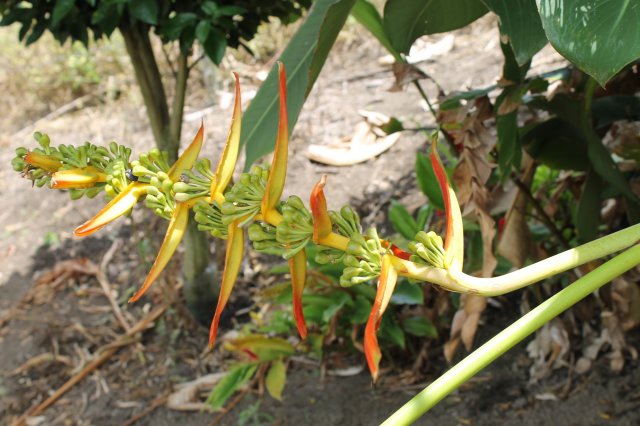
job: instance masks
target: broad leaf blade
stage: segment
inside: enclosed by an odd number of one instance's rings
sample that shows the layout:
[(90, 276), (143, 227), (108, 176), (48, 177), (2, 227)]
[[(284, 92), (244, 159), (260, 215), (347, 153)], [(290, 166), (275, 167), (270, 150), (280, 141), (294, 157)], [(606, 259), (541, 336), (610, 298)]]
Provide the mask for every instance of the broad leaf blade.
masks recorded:
[(227, 374), (216, 386), (212, 391), (207, 399), (207, 403), (211, 406), (212, 410), (220, 410), (228, 399), (235, 391), (239, 389), (252, 377), (256, 370), (257, 366), (256, 364), (240, 364), (227, 373)]
[(479, 18), (488, 11), (485, 5), (479, 0), (427, 0), (423, 1), (407, 0), (388, 0), (384, 9), (384, 26), (394, 48), (401, 53), (408, 53), (411, 46), (416, 39), (424, 35), (446, 32), (463, 27)]
[(416, 156), (416, 162), (415, 166), (416, 170), (416, 176), (420, 190), (426, 195), (432, 205), (441, 210), (444, 210), (444, 204), (443, 197), (430, 161), (429, 156), (418, 152)]
[(393, 46), (385, 30), (382, 18), (373, 4), (366, 0), (357, 0), (350, 14), (375, 37), (399, 63), (403, 61), (399, 53)]
[(640, 4), (636, 1), (569, 0), (536, 0), (543, 27), (549, 40), (556, 50), (603, 85), (627, 64), (640, 57), (640, 25)]
[[(279, 59), (285, 64), (287, 71), (287, 78), (289, 125), (289, 133), (293, 129), (305, 100), (313, 85), (332, 45), (347, 18), (355, 0), (316, 0), (306, 19), (289, 43)], [(241, 136), (241, 146), (246, 144), (246, 171), (260, 157), (272, 151), (275, 145), (278, 122), (278, 69), (273, 68), (244, 114)]]
[(265, 383), (267, 390), (272, 397), (277, 400), (280, 401), (282, 397), (282, 393), (285, 385), (286, 379), (286, 367), (284, 363), (281, 359), (273, 361), (270, 367), (265, 379)]
[(600, 175), (592, 168), (588, 173), (577, 208), (575, 220), (580, 242), (585, 243), (593, 240), (596, 238), (601, 219), (602, 193), (604, 183)]
[(546, 35), (542, 27), (541, 19), (537, 12), (535, 0), (482, 0), (491, 11), (498, 15), (500, 22), (500, 30), (502, 34), (507, 36), (511, 47), (519, 65), (523, 65), (533, 57), (538, 51), (544, 47), (547, 42)]
[(420, 230), (415, 220), (404, 205), (396, 200), (392, 200), (388, 212), (388, 216), (394, 229), (406, 239), (411, 240), (415, 237), (416, 233)]

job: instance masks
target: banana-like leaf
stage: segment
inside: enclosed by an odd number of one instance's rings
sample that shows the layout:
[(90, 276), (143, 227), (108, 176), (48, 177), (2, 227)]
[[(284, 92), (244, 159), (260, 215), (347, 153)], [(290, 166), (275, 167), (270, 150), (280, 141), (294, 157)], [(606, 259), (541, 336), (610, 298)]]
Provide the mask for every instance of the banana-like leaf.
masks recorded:
[[(291, 131), (326, 59), (356, 0), (315, 0), (304, 22), (288, 44), (279, 59), (287, 66), (288, 71), (289, 103), (288, 107)], [(254, 162), (262, 156), (273, 151), (277, 122), (277, 104), (276, 95), (278, 91), (277, 70), (273, 68), (244, 114), (241, 144), (246, 146), (246, 158), (245, 169), (248, 171)]]
[(619, 71), (625, 66), (640, 57), (640, 26), (640, 7), (637, 1), (568, 0), (536, 0), (543, 27), (548, 38), (555, 49), (573, 63), (592, 76), (603, 86)]

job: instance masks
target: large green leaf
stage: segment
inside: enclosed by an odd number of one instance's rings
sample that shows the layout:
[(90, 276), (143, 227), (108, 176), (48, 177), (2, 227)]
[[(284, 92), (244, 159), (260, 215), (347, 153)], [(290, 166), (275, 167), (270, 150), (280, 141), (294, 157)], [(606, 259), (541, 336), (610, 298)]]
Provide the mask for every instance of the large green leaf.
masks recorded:
[(257, 368), (257, 364), (239, 364), (229, 371), (225, 377), (221, 379), (219, 383), (214, 387), (207, 399), (207, 404), (209, 404), (212, 410), (220, 410), (228, 399), (234, 392), (242, 387), (254, 374)]
[[(291, 132), (307, 97), (315, 81), (338, 34), (347, 18), (355, 0), (316, 0), (305, 21), (290, 41), (279, 59), (284, 63), (287, 73), (287, 94), (289, 122), (289, 132)], [(243, 116), (242, 124), (241, 145), (246, 145), (246, 170), (262, 156), (272, 151), (275, 145), (278, 121), (278, 79), (277, 70), (274, 66)]]
[(404, 319), (402, 322), (402, 327), (407, 333), (415, 336), (424, 337), (437, 338), (438, 336), (437, 328), (431, 323), (428, 318), (419, 316), (415, 316)]
[(536, 0), (543, 27), (549, 40), (556, 50), (603, 85), (626, 65), (640, 57), (640, 5), (639, 1), (621, 0)]
[(154, 25), (157, 24), (158, 10), (158, 3), (154, 0), (134, 0), (129, 2), (129, 10), (132, 16), (139, 20), (148, 24)]
[[(631, 189), (627, 180), (614, 161), (609, 152), (593, 129), (591, 122), (591, 113), (586, 114), (584, 110), (584, 103), (580, 101), (563, 94), (558, 94), (549, 102), (540, 99), (530, 103), (555, 114), (567, 124), (573, 128), (573, 132), (577, 132), (577, 138), (581, 139), (586, 142), (588, 158), (597, 173), (608, 183), (614, 188), (634, 203), (638, 204), (638, 199)], [(566, 155), (572, 155), (568, 151)]]
[(283, 390), (285, 385), (286, 379), (286, 366), (282, 360), (278, 359), (273, 361), (266, 376), (265, 380), (265, 384), (268, 392), (274, 399), (281, 400)]
[(515, 57), (519, 65), (523, 65), (528, 61), (547, 43), (547, 39), (543, 29), (541, 21), (537, 11), (535, 0), (482, 0), (491, 11), (498, 15), (500, 22), (500, 30), (502, 34), (507, 36), (509, 43), (515, 54)]
[(411, 46), (416, 39), (424, 35), (446, 32), (463, 27), (476, 20), (488, 11), (485, 5), (479, 0), (388, 0), (385, 5), (383, 23), (392, 45), (396, 50), (402, 53), (408, 53)]
[(501, 177), (505, 179), (509, 176), (513, 168), (519, 169), (522, 153), (521, 143), (519, 139), (517, 113), (523, 96), (529, 87), (525, 82), (525, 77), (530, 66), (530, 60), (521, 65), (517, 61), (513, 50), (505, 43), (501, 43), (501, 47), (505, 61), (503, 67), (502, 80), (514, 83), (505, 87), (496, 100), (496, 126), (498, 138), (497, 144), (498, 150), (498, 164)]
[(402, 235), (406, 239), (410, 240), (414, 239), (415, 235), (419, 231), (417, 223), (405, 206), (401, 203), (392, 199), (388, 211), (388, 216), (395, 231)]
[(410, 305), (419, 305), (424, 303), (424, 295), (422, 287), (420, 284), (413, 283), (406, 280), (401, 280), (396, 287), (390, 300), (390, 304), (403, 305), (403, 304)]
[(399, 53), (393, 46), (385, 30), (382, 18), (373, 4), (366, 0), (357, 0), (351, 11), (351, 15), (373, 35), (392, 55), (398, 62), (402, 62), (402, 59)]
[(553, 169), (568, 170), (578, 170), (585, 171), (589, 168), (590, 162), (588, 155), (588, 146), (586, 141), (579, 131), (562, 119), (555, 117), (526, 129), (523, 133), (522, 140), (528, 153), (537, 161)]
[(443, 197), (430, 160), (429, 156), (418, 152), (416, 155), (416, 162), (415, 166), (416, 172), (416, 178), (420, 189), (427, 197), (432, 205), (441, 210), (444, 210), (444, 204)]
[(596, 238), (601, 220), (601, 214), (602, 192), (604, 183), (600, 175), (592, 168), (588, 172), (587, 177), (577, 208), (575, 221), (578, 232), (579, 239), (582, 244), (593, 240)]
[(74, 0), (57, 0), (55, 5), (51, 14), (51, 25), (53, 28), (57, 27), (62, 20), (66, 17), (73, 8), (75, 3)]

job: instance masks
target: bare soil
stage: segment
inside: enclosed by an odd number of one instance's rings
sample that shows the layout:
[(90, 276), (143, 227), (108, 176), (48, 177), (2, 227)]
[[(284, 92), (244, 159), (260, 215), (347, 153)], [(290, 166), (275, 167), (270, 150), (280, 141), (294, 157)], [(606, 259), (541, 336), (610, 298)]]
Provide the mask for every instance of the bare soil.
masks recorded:
[[(182, 306), (178, 261), (173, 261), (151, 292), (140, 302), (129, 306), (125, 301), (147, 272), (164, 231), (164, 222), (138, 211), (103, 230), (97, 237), (76, 240), (70, 231), (97, 211), (100, 200), (71, 201), (63, 194), (31, 187), (8, 167), (16, 145), (32, 145), (29, 134), (37, 128), (50, 134), (53, 143), (107, 143), (113, 139), (133, 145), (138, 153), (153, 146), (140, 96), (135, 90), (117, 99), (98, 101), (50, 120), (16, 119), (0, 136), (0, 195), (3, 207), (0, 214), (0, 424), (8, 424), (54, 391), (123, 333), (94, 275), (74, 272), (72, 266), (100, 265), (109, 249), (118, 244), (104, 272), (127, 318), (134, 324), (163, 302), (169, 308), (154, 325), (117, 352), (40, 416), (31, 420), (32, 424), (61, 425), (119, 425), (142, 413), (137, 425), (172, 425), (237, 424), (259, 403), (253, 419), (243, 424), (376, 425), (448, 367), (437, 347), (430, 356), (430, 373), (417, 384), (403, 385), (392, 377), (409, 372), (389, 369), (379, 384), (372, 386), (367, 371), (348, 377), (320, 376), (320, 369), (292, 361), (282, 402), (250, 393), (221, 419), (217, 413), (172, 411), (161, 400), (179, 383), (224, 369), (226, 354), (221, 350), (206, 352), (207, 330), (196, 323)], [(389, 151), (365, 163), (344, 168), (330, 167), (310, 162), (303, 154), (309, 143), (330, 143), (352, 133), (361, 109), (380, 111), (422, 128), (433, 124), (433, 117), (423, 108), (418, 91), (388, 92), (394, 80), (390, 70), (376, 61), (385, 53), (365, 36), (344, 40), (331, 55), (294, 131), (286, 194), (307, 194), (322, 174), (330, 175), (326, 191), (331, 209), (349, 203), (357, 207), (367, 223), (385, 224), (387, 205), (395, 197), (414, 209), (426, 201), (416, 188), (413, 166), (416, 151), (424, 148), (424, 135), (407, 132)], [(437, 406), (419, 424), (450, 425), (631, 425), (640, 424), (640, 368), (630, 361), (621, 375), (611, 375), (606, 360), (599, 360), (590, 372), (578, 377), (564, 369), (535, 385), (529, 384), (528, 367), (530, 363), (522, 343)], [(445, 55), (420, 66), (447, 91), (488, 86), (500, 76), (501, 62), (496, 26), (487, 18), (467, 29), (457, 32), (453, 49)], [(214, 103), (204, 114), (207, 144), (205, 155), (216, 159), (225, 137), (230, 110), (217, 104), (213, 95), (202, 96), (200, 82), (193, 83), (186, 112), (200, 111)], [(515, 318), (513, 311), (489, 308), (476, 343), (481, 344)], [(549, 47), (536, 61), (533, 72), (546, 71), (563, 63)], [(245, 92), (260, 84), (251, 78), (258, 66), (240, 68)], [(199, 117), (184, 123), (185, 140), (196, 131)], [(237, 317), (229, 316), (222, 327), (229, 331)], [(425, 82), (431, 96), (435, 98), (434, 87)], [(638, 346), (640, 335), (628, 336)], [(363, 357), (349, 360), (363, 366)], [(45, 275), (57, 266), (59, 274)]]

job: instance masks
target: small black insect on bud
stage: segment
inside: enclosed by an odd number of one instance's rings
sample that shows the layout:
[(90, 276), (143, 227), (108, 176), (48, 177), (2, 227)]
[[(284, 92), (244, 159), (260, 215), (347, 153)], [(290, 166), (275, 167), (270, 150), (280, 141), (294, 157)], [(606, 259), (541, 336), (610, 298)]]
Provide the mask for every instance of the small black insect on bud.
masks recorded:
[(134, 182), (138, 181), (138, 177), (133, 174), (131, 168), (130, 168), (125, 171), (125, 172), (127, 179), (133, 182)]

